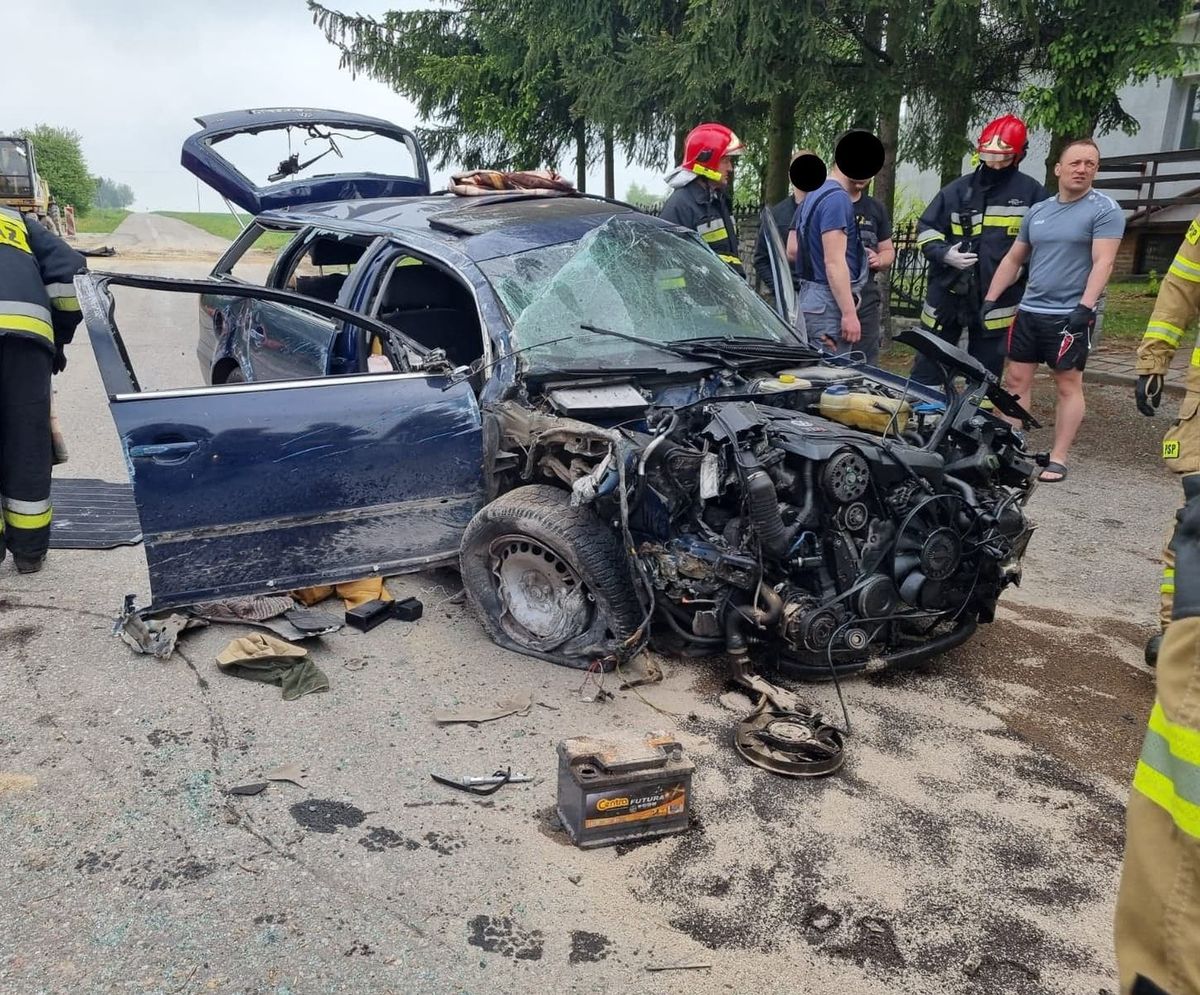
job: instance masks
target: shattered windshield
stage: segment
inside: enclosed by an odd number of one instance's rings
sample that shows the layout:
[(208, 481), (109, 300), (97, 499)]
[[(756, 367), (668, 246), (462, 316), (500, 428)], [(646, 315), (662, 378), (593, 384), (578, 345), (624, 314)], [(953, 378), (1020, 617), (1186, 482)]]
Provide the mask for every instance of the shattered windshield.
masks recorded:
[(614, 216), (576, 242), (539, 248), (484, 262), (481, 267), (503, 303), (510, 320), (514, 350), (547, 343), (525, 355), (529, 367), (564, 366), (671, 365), (671, 353), (622, 338), (585, 331), (581, 326), (591, 325), (655, 342), (672, 343), (713, 336), (750, 338), (796, 346), (797, 340), (763, 300), (701, 241), (635, 219)]

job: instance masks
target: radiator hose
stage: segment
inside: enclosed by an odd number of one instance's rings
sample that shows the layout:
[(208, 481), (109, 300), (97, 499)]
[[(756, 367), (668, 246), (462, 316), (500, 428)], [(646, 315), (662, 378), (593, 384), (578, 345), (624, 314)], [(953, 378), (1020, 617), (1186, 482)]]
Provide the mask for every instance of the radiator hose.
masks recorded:
[(747, 496), (747, 505), (750, 519), (764, 549), (777, 559), (784, 557), (789, 547), (793, 532), (785, 526), (779, 510), (776, 487), (765, 470), (758, 468), (748, 473), (744, 480)]

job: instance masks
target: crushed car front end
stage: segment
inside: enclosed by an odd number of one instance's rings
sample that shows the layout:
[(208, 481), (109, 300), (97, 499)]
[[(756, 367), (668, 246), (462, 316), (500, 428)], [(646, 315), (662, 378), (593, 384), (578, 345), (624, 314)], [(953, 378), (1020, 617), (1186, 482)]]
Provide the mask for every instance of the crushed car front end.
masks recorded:
[[(531, 351), (510, 396), (485, 408), (486, 470), (494, 491), (518, 505), (520, 492), (538, 490), (538, 501), (558, 500), (575, 515), (585, 508), (614, 536), (627, 561), (623, 575), (588, 577), (586, 565), (566, 563), (552, 533), (542, 535), (511, 570), (504, 543), (481, 550), (468, 531), (463, 558), (468, 591), (493, 635), (509, 647), (579, 667), (620, 659), (649, 636), (670, 648), (772, 660), (783, 673), (812, 679), (915, 662), (966, 641), (980, 622), (990, 622), (1003, 588), (1020, 580), (1020, 562), (1033, 529), (1024, 512), (1038, 467), (1015, 424), (1029, 418), (974, 359), (918, 330), (906, 339), (943, 365), (947, 390), (936, 391), (846, 358), (828, 358), (800, 341), (734, 278), (712, 291), (725, 277), (685, 250), (638, 247), (634, 222), (614, 222), (560, 266), (523, 296), (501, 286), (500, 296), (521, 308), (513, 323), (513, 344)], [(682, 301), (693, 309), (679, 331), (666, 295), (630, 294), (630, 267), (688, 288)], [(550, 336), (569, 319), (581, 329), (564, 347)], [(612, 234), (634, 258), (622, 259), (601, 245)], [(595, 624), (598, 603), (607, 611), (607, 626)], [(620, 305), (604, 288), (621, 285)], [(472, 557), (481, 565), (473, 580), (468, 565)]]

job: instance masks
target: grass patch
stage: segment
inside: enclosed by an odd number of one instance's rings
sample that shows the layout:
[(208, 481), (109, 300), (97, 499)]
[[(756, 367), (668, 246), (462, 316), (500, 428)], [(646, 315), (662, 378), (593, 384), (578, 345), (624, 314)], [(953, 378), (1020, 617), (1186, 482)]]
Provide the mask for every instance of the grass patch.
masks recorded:
[(1101, 341), (1107, 338), (1127, 340), (1140, 340), (1146, 328), (1147, 323), (1154, 306), (1157, 290), (1149, 281), (1118, 281), (1109, 283), (1102, 322)]
[[(157, 211), (156, 214), (180, 220), (209, 233), (232, 241), (242, 232), (242, 225), (230, 213), (214, 212), (183, 212)], [(255, 244), (255, 250), (278, 250), (287, 244), (293, 237), (293, 233), (268, 232), (263, 234)], [(239, 214), (242, 224), (249, 224), (252, 219), (249, 215)]]
[(122, 209), (110, 209), (92, 208), (85, 216), (76, 216), (76, 231), (82, 233), (111, 233), (132, 212)]

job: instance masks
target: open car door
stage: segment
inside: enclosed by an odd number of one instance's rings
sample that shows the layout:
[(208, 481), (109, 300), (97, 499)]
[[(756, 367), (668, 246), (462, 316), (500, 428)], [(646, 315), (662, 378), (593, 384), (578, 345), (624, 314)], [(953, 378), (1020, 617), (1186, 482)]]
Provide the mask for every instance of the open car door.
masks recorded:
[(792, 267), (787, 258), (785, 242), (775, 223), (769, 208), (764, 208), (761, 213), (760, 221), (766, 240), (774, 286), (774, 298), (776, 311), (791, 327), (795, 327), (796, 301), (796, 294), (792, 278)]
[[(428, 168), (422, 149), (411, 131), (381, 119), (340, 111), (303, 108), (262, 108), (227, 112), (195, 118), (202, 129), (185, 139), (180, 163), (213, 190), (255, 216), (266, 210), (341, 200), (419, 196), (430, 193)], [(253, 141), (242, 142), (243, 136), (256, 136)]]
[[(144, 537), (154, 608), (180, 605), (220, 597), (279, 591), (419, 568), (456, 557), (462, 531), (483, 502), (481, 414), (471, 387), (444, 374), (407, 371), (412, 356), (402, 336), (374, 321), (334, 305), (269, 288), (106, 274), (82, 274), (76, 278), (77, 293), (126, 461)], [(237, 294), (268, 300), (290, 299), (295, 306), (392, 338), (394, 363), (406, 371), (156, 391), (142, 391), (115, 321), (110, 283), (168, 292)]]

